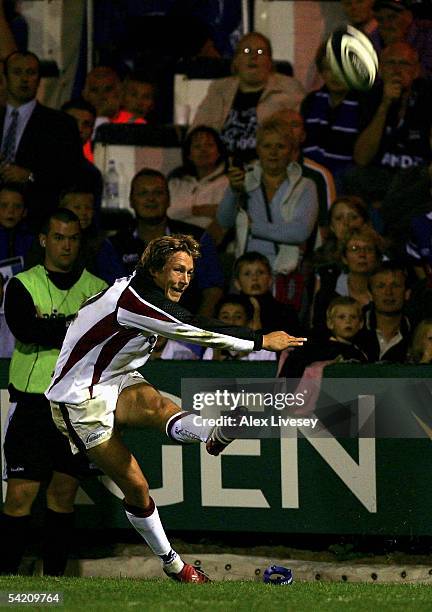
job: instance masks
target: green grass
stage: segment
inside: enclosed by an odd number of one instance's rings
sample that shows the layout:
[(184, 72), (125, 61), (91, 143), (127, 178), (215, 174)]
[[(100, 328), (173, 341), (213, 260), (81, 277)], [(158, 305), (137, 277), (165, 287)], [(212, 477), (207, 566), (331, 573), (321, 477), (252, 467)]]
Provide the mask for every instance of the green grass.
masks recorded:
[(354, 584), (338, 583), (295, 583), (290, 586), (270, 586), (255, 582), (220, 582), (204, 585), (183, 585), (161, 580), (88, 578), (0, 577), (0, 591), (29, 592), (63, 591), (64, 606), (29, 606), (13, 605), (7, 609), (15, 608), (37, 610), (55, 609), (85, 611), (102, 610), (160, 612), (186, 611), (191, 612), (207, 610), (211, 612), (241, 611), (285, 612), (350, 610), (370, 612), (375, 609), (379, 612), (389, 610), (428, 611), (432, 609), (431, 587), (419, 585)]

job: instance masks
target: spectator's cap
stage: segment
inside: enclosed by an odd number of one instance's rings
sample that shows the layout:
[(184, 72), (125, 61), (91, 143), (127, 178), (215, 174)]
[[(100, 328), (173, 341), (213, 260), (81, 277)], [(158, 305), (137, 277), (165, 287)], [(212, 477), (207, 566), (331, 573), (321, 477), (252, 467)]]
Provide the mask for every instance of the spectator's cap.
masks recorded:
[(376, 12), (382, 9), (388, 9), (392, 10), (396, 12), (401, 12), (405, 10), (410, 10), (410, 6), (411, 4), (410, 0), (376, 0), (373, 6), (373, 10)]

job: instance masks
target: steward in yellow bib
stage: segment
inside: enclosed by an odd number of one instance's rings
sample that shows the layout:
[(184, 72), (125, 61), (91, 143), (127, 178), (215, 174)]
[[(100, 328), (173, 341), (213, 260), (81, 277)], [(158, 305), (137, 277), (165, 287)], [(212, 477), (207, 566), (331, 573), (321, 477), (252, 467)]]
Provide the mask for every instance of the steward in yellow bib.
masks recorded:
[(0, 539), (2, 543), (2, 554), (0, 558), (0, 574), (16, 573), (27, 542), (32, 504), (43, 481), (47, 483), (47, 506), (43, 547), (44, 575), (63, 575), (66, 564), (73, 523), (73, 505), (80, 478), (88, 471), (88, 462), (81, 456), (73, 456), (66, 438), (57, 429), (52, 421), (49, 403), (43, 394), (49, 384), (62, 343), (66, 334), (68, 323), (87, 299), (106, 288), (106, 283), (86, 270), (75, 270), (79, 252), (81, 232), (78, 217), (69, 210), (59, 209), (50, 216), (39, 237), (40, 243), (45, 250), (44, 265), (37, 265), (11, 279), (6, 290), (5, 313), (7, 323), (17, 342), (10, 365), (9, 380), (10, 398), (16, 405), (7, 428), (4, 446), (8, 482), (6, 499), (0, 519)]

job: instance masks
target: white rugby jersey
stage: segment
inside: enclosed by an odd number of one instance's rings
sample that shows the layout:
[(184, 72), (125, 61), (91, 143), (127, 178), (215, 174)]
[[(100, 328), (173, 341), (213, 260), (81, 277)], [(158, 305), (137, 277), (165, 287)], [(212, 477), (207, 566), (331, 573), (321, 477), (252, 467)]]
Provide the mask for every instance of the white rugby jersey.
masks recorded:
[(45, 394), (49, 400), (68, 403), (80, 403), (96, 395), (98, 384), (107, 383), (116, 376), (138, 369), (146, 362), (159, 334), (173, 339), (219, 349), (223, 348), (239, 351), (259, 350), (262, 346), (262, 334), (246, 328), (228, 326), (218, 321), (193, 315), (181, 307), (178, 303), (168, 300), (160, 289), (150, 280), (134, 273), (131, 277), (119, 279), (109, 288), (93, 297), (84, 304), (69, 327), (59, 356), (50, 386)]

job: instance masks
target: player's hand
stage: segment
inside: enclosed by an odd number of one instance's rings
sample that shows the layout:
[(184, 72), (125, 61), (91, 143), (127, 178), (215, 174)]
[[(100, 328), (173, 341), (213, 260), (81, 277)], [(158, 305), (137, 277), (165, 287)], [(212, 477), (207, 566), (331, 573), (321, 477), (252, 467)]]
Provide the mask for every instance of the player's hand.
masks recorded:
[(292, 347), (303, 346), (304, 342), (306, 342), (308, 338), (302, 338), (290, 336), (290, 335), (283, 331), (276, 331), (270, 333), (263, 336), (263, 349), (275, 352), (281, 351), (287, 348)]

